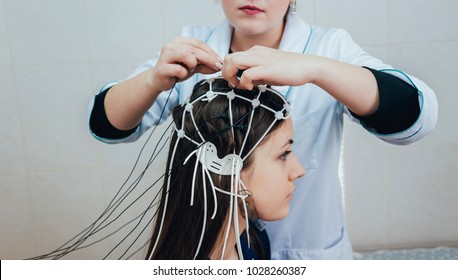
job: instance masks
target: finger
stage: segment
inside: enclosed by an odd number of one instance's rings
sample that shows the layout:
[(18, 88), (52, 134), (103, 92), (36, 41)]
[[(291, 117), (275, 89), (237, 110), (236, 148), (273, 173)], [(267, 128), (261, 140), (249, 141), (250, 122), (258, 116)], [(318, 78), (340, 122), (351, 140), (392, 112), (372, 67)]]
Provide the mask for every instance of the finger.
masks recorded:
[(253, 80), (252, 80), (244, 74), (242, 74), (242, 76), (238, 83), (237, 88), (239, 88), (243, 89), (252, 90), (254, 86)]
[(200, 65), (197, 65), (193, 72), (195, 73), (208, 74), (213, 74), (219, 71), (220, 70), (216, 70), (213, 68), (208, 67), (204, 65), (198, 64)]
[(217, 59), (213, 56), (197, 48), (191, 47), (191, 49), (190, 50), (198, 62), (198, 64), (203, 65), (216, 71), (220, 71), (222, 67), (222, 63)]
[(222, 72), (222, 76), (227, 80), (230, 85), (230, 86), (235, 87), (238, 85), (239, 81), (237, 74), (240, 70), (236, 65), (234, 62), (234, 56), (230, 55), (227, 55), (225, 59), (221, 70)]
[(192, 38), (179, 37), (174, 39), (170, 44), (173, 45), (177, 48), (182, 49), (186, 49), (194, 55), (194, 57), (198, 60), (199, 64), (204, 64), (208, 67), (218, 71), (221, 69), (223, 61), (219, 56), (208, 44), (203, 41)]
[(182, 65), (178, 64), (166, 64), (162, 66), (161, 73), (164, 77), (173, 77), (179, 79), (186, 79), (188, 76), (190, 72), (187, 68)]
[(178, 42), (192, 46), (197, 49), (199, 49), (202, 51), (215, 58), (220, 62), (222, 63), (223, 61), (215, 51), (205, 42), (204, 41), (193, 38), (183, 37), (179, 37), (178, 36), (177, 41)]
[(198, 64), (198, 62), (194, 55), (189, 51), (185, 49), (182, 49), (178, 50), (173, 50), (170, 54), (168, 58), (169, 63), (175, 63), (180, 64), (189, 70), (194, 69)]
[(270, 74), (269, 70), (264, 67), (254, 67), (248, 69), (244, 71), (239, 82), (239, 87), (242, 88), (251, 90), (254, 87), (258, 85), (265, 84), (275, 85), (275, 82), (268, 78), (269, 72)]
[(161, 53), (161, 57), (168, 62), (174, 62), (174, 61), (186, 64), (190, 68), (194, 68), (198, 63), (192, 60), (191, 56), (198, 60), (200, 64), (204, 64), (217, 70), (221, 68), (221, 60), (218, 56), (205, 42), (201, 41), (191, 38), (182, 38), (178, 37), (163, 46)]

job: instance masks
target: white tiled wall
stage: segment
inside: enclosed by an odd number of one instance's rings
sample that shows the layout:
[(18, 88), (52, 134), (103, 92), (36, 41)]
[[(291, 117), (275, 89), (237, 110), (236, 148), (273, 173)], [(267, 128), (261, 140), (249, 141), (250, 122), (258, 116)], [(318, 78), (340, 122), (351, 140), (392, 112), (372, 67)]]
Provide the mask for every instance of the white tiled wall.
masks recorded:
[[(102, 211), (130, 171), (143, 142), (126, 145), (105, 145), (94, 140), (87, 130), (86, 107), (90, 99), (106, 82), (123, 79), (141, 62), (158, 52), (163, 44), (177, 35), (183, 25), (193, 23), (205, 25), (218, 22), (223, 15), (217, 0), (188, 1), (184, 0), (98, 0), (0, 0), (0, 213), (0, 258), (5, 259), (29, 257), (52, 250), (81, 230)], [(346, 123), (344, 156), (345, 164), (345, 192), (347, 217), (351, 238), (356, 249), (388, 248), (414, 246), (458, 245), (458, 128), (456, 121), (458, 58), (458, 2), (453, 0), (428, 1), (424, 0), (298, 0), (298, 14), (307, 21), (327, 27), (343, 27), (372, 54), (426, 81), (437, 91), (440, 108), (439, 122), (436, 130), (423, 141), (407, 147), (394, 147), (377, 140), (354, 124)], [(77, 254), (74, 258), (101, 258), (107, 245)]]
[[(352, 123), (346, 123), (344, 156), (346, 172), (345, 176), (347, 221), (354, 247), (358, 249), (368, 249), (451, 245), (458, 246), (458, 208), (456, 201), (458, 194), (458, 178), (456, 174), (458, 159), (458, 126), (455, 120), (455, 108), (458, 103), (456, 95), (458, 66), (458, 28), (457, 19), (454, 15), (458, 14), (458, 2), (445, 0), (433, 2), (427, 1), (380, 1), (388, 4), (384, 14), (385, 21), (373, 24), (384, 25), (389, 34), (385, 42), (369, 41), (364, 43), (369, 52), (397, 67), (417, 76), (427, 82), (436, 92), (439, 104), (439, 119), (436, 129), (422, 141), (406, 147), (396, 147), (377, 140)], [(361, 29), (354, 37), (364, 42), (364, 31), (370, 35), (370, 31)]]

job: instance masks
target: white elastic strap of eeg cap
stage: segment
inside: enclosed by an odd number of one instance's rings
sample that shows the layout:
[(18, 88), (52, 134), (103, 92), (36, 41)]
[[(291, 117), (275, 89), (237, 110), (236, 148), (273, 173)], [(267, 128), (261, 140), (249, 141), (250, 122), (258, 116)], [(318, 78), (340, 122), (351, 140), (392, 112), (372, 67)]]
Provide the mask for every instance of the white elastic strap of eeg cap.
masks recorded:
[[(240, 234), (239, 226), (236, 222), (238, 219), (238, 199), (244, 200), (249, 196), (238, 194), (235, 189), (239, 185), (241, 184), (240, 176), (240, 172), (243, 167), (243, 163), (241, 159), (238, 155), (231, 154), (221, 159), (218, 158), (216, 148), (211, 142), (207, 142), (188, 155), (183, 164), (186, 164), (194, 154), (197, 158), (193, 174), (193, 180), (191, 188), (192, 193), (191, 206), (193, 201), (197, 172), (197, 168), (200, 162), (202, 169), (202, 178), (207, 177), (211, 185), (215, 207), (211, 219), (215, 218), (218, 205), (217, 204), (216, 191), (226, 194), (231, 195), (230, 209), (230, 213), (228, 221), (228, 229), (230, 229), (230, 225), (233, 216), (235, 225), (235, 230), (236, 234)], [(228, 192), (216, 187), (211, 176), (210, 171), (219, 175), (231, 175), (231, 192)], [(200, 250), (203, 240), (206, 224), (206, 219), (203, 220), (202, 230), (198, 245), (195, 254), (194, 259), (196, 258)], [(207, 188), (206, 180), (203, 180), (204, 204), (204, 217), (207, 217), (208, 207), (206, 190)], [(222, 253), (222, 258), (224, 255), (229, 231), (227, 231)], [(212, 168), (215, 163), (219, 163), (219, 169)], [(245, 216), (248, 217), (248, 213), (246, 207), (244, 207)], [(238, 250), (241, 250), (241, 246), (238, 242)], [(239, 238), (235, 241), (239, 242)]]
[[(245, 160), (255, 149), (264, 139), (270, 131), (276, 122), (280, 120), (286, 119), (286, 117), (284, 117), (283, 111), (288, 111), (290, 106), (286, 106), (287, 104), (286, 100), (284, 100), (285, 102), (283, 109), (280, 111), (276, 111), (261, 103), (259, 99), (261, 94), (266, 91), (268, 90), (272, 92), (276, 93), (265, 86), (258, 86), (259, 92), (258, 97), (252, 101), (253, 108), (252, 115), (252, 117), (256, 108), (261, 107), (265, 109), (274, 113), (275, 117), (273, 121), (268, 128), (257, 142), (252, 148), (242, 159), (242, 161), (246, 161)], [(244, 140), (243, 145), (244, 146), (248, 136), (248, 133), (247, 133)], [(250, 118), (249, 127), (251, 127), (253, 118)], [(240, 153), (239, 157), (243, 151), (243, 149), (241, 149)]]
[[(234, 209), (233, 224), (234, 222), (234, 231), (236, 238), (236, 245), (238, 252), (239, 258), (243, 260), (244, 259), (239, 236), (240, 236), (240, 232), (238, 220), (239, 214), (238, 200), (236, 196), (237, 195), (233, 195), (235, 196), (234, 202), (232, 206)], [(235, 181), (233, 185), (233, 193), (236, 194), (238, 187), (237, 185), (239, 181), (240, 172), (236, 173), (238, 174), (233, 174), (236, 176), (230, 176), (235, 179)]]
[[(240, 231), (238, 221), (238, 202), (237, 198), (246, 199), (247, 196), (240, 195), (236, 192), (236, 188), (240, 185), (241, 180), (240, 179), (240, 172), (234, 172), (242, 167), (236, 166), (241, 164), (238, 162), (232, 166), (233, 170), (233, 174), (231, 176), (231, 184), (230, 201), (230, 205), (228, 221), (227, 227), (222, 250), (221, 255), (221, 259), (224, 259), (224, 254), (226, 250), (227, 244), (228, 239), (231, 227), (231, 222), (235, 223), (234, 224), (234, 230), (236, 238), (236, 245), (239, 256), (243, 261), (243, 254), (240, 241)], [(246, 209), (244, 209), (246, 217), (248, 214)]]
[[(206, 175), (209, 180), (211, 185), (214, 201), (215, 206), (213, 214), (211, 218), (212, 220), (216, 215), (217, 205), (217, 201), (215, 189), (222, 191), (222, 190), (216, 187), (210, 175), (208, 166), (210, 166), (215, 163), (214, 157), (217, 157), (216, 145), (213, 152), (208, 152), (207, 148), (210, 141), (204, 144), (206, 145), (201, 145), (198, 150), (196, 164), (200, 162), (202, 166), (202, 178), (205, 178)], [(211, 171), (219, 175), (231, 175), (231, 185), (235, 175), (236, 179), (236, 184), (239, 180), (240, 172), (243, 166), (241, 159), (237, 156), (227, 161), (223, 159), (227, 158), (230, 154), (218, 162), (221, 162), (221, 166), (220, 173), (216, 172), (213, 167)], [(201, 235), (199, 241), (194, 258), (195, 259), (199, 252), (202, 244), (205, 231), (206, 223), (207, 212), (208, 210), (207, 195), (206, 191), (207, 187), (206, 180), (203, 180), (204, 209), (204, 216)], [(227, 165), (231, 164), (231, 174), (227, 174)], [(195, 178), (193, 178), (192, 189), (194, 192)], [(233, 192), (229, 195), (238, 197), (239, 195)], [(238, 217), (238, 209), (237, 207), (234, 215)], [(207, 157), (208, 153), (211, 156)], [(237, 198), (234, 200), (237, 202)], [(238, 230), (238, 223), (237, 225), (236, 225)], [(224, 256), (224, 249), (223, 254)]]
[[(198, 134), (203, 142), (205, 142), (205, 140), (200, 131), (199, 128), (196, 123), (192, 110), (193, 104), (190, 103), (186, 105), (186, 109), (189, 113), (191, 117), (191, 119), (195, 128), (198, 133)], [(190, 110), (188, 111), (188, 107), (190, 107)]]
[[(195, 187), (194, 182), (195, 182), (198, 164), (200, 163), (204, 169), (211, 171), (213, 173), (220, 175), (233, 175), (232, 170), (233, 165), (237, 166), (236, 172), (240, 172), (243, 167), (243, 163), (241, 158), (235, 154), (231, 154), (227, 155), (222, 159), (218, 158), (218, 154), (216, 150), (216, 146), (209, 142), (200, 145), (197, 149), (190, 153), (184, 161), (183, 166), (187, 163), (192, 156), (196, 155), (197, 159), (195, 165), (193, 176), (193, 181), (192, 192), (194, 191)], [(191, 201), (191, 207), (193, 204), (193, 195), (192, 193)], [(211, 177), (209, 177), (209, 178), (211, 182)]]
[[(201, 247), (203, 239), (205, 232), (206, 225), (207, 219), (207, 203), (206, 184), (206, 179), (202, 180), (203, 185), (202, 192), (203, 190), (204, 202), (204, 214), (203, 212), (204, 217), (203, 219), (201, 235), (199, 241), (194, 257), (194, 259), (196, 259)], [(205, 169), (203, 166), (201, 171), (202, 173), (202, 178), (205, 178)]]
[[(243, 201), (242, 205), (243, 205), (245, 215), (246, 231), (247, 235), (248, 247), (249, 249), (251, 246), (250, 241), (249, 224), (249, 215), (246, 202), (245, 200), (251, 195), (244, 195), (243, 198), (241, 198)], [(241, 179), (240, 180), (240, 184), (243, 188), (243, 190), (248, 191), (248, 190)]]

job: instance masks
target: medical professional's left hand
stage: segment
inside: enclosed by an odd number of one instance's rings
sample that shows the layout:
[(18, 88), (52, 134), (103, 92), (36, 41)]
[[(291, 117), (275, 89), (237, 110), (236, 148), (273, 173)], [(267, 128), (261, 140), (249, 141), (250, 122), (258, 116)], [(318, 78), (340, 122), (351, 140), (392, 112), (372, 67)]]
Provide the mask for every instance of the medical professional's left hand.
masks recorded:
[[(302, 85), (311, 82), (313, 78), (313, 59), (302, 54), (282, 51), (275, 49), (259, 46), (255, 46), (246, 51), (233, 53), (225, 57), (222, 70), (223, 77), (234, 87), (246, 89), (251, 89), (255, 86), (261, 84), (267, 84), (275, 86), (281, 86), (285, 85), (294, 86)], [(237, 73), (241, 69), (244, 71), (239, 81), (237, 77)]]

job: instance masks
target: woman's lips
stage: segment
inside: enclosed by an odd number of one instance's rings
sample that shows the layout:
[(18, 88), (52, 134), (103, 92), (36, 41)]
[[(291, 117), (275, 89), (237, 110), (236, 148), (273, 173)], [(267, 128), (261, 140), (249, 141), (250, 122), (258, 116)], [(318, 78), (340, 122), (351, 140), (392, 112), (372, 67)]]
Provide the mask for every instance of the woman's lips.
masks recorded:
[(263, 10), (255, 6), (250, 5), (246, 5), (240, 8), (240, 10), (241, 10), (247, 14), (250, 15), (255, 15), (260, 13), (264, 11)]
[(289, 194), (288, 194), (286, 198), (287, 198), (288, 201), (291, 201), (293, 197), (293, 194), (291, 193)]

